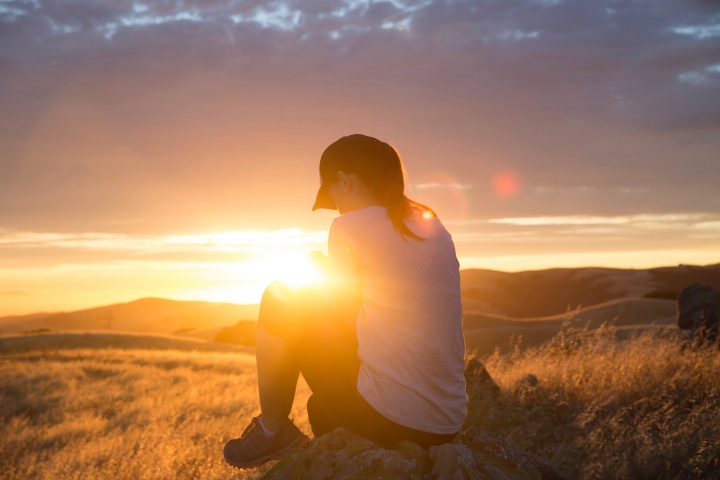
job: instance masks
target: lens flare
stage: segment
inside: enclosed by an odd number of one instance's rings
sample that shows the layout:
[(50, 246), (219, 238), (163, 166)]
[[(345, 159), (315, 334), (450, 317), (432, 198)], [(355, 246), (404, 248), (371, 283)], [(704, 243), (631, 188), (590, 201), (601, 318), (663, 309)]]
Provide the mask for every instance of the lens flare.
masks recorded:
[(517, 173), (510, 171), (502, 171), (495, 174), (492, 179), (494, 191), (499, 198), (508, 198), (516, 196), (519, 192), (520, 188), (520, 183)]
[(462, 182), (444, 172), (431, 172), (421, 178), (419, 182), (414, 182), (412, 191), (409, 196), (414, 199), (417, 195), (417, 200), (426, 204), (435, 211), (443, 218), (449, 218), (453, 220), (462, 220), (466, 218), (468, 209), (467, 192), (465, 192), (474, 186), (469, 183)]

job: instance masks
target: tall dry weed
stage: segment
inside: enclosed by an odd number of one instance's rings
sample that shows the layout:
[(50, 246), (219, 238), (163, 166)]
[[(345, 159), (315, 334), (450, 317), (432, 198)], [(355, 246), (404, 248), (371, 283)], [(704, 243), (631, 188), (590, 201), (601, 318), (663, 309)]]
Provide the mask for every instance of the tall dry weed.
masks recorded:
[(563, 331), (547, 345), (503, 356), (495, 354), (485, 360), (486, 368), (502, 390), (499, 397), (483, 396), (472, 404), (469, 422), (509, 437), (518, 444), (549, 459), (553, 465), (569, 478), (636, 479), (685, 479), (720, 478), (720, 355), (719, 349), (691, 345), (680, 339), (674, 329), (655, 329), (622, 341), (622, 330), (604, 327), (593, 331), (585, 330)]

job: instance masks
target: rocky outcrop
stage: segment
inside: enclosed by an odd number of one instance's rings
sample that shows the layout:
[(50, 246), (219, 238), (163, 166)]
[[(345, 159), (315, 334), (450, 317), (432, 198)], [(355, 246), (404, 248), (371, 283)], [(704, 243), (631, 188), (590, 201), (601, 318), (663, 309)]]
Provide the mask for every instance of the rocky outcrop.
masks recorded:
[(690, 330), (695, 338), (713, 342), (717, 340), (718, 330), (718, 324), (720, 320), (720, 293), (711, 287), (707, 285), (696, 283), (685, 288), (679, 295), (677, 301), (677, 316), (679, 328)]
[(483, 479), (494, 480), (516, 480), (535, 479), (556, 480), (561, 478), (547, 462), (526, 453), (506, 440), (483, 431), (475, 427), (471, 427), (459, 434), (453, 442), (425, 450), (413, 442), (402, 442), (392, 445), (380, 445), (341, 428), (313, 440), (309, 446), (282, 459), (261, 478), (267, 480), (304, 479), (308, 480), (343, 479), (391, 479), (448, 480)]

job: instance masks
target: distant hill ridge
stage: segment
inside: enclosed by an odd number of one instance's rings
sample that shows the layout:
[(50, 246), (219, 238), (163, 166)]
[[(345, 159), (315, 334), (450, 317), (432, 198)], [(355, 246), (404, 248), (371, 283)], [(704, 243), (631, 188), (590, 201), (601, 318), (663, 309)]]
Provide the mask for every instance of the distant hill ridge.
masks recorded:
[(246, 319), (256, 319), (259, 305), (252, 305), (199, 301), (181, 301), (156, 298), (144, 298), (133, 301), (71, 312), (45, 313), (0, 318), (0, 333), (8, 333), (41, 329), (60, 330), (97, 330), (171, 334), (176, 333), (188, 333), (216, 329)]
[(620, 299), (650, 297), (672, 299), (687, 285), (698, 282), (707, 284), (720, 290), (720, 264), (704, 266), (680, 265), (676, 267), (663, 267), (643, 270), (603, 268), (564, 268), (510, 273), (490, 270), (473, 269), (461, 271), (461, 281), (464, 310), (520, 318), (551, 316)]
[[(683, 265), (650, 269), (566, 268), (519, 272), (504, 272), (491, 270), (469, 269), (461, 271), (461, 284), (466, 324), (477, 326), (485, 321), (482, 316), (491, 316), (498, 326), (505, 320), (551, 317), (601, 306), (620, 299), (626, 301), (600, 310), (594, 308), (592, 314), (599, 318), (615, 318), (621, 310), (628, 311), (629, 305), (639, 305), (636, 300), (643, 297), (671, 299), (687, 285), (697, 282), (706, 283), (720, 290), (720, 264), (704, 266)], [(180, 301), (157, 298), (144, 298), (135, 301), (69, 312), (33, 314), (0, 318), (0, 333), (14, 333), (45, 329), (54, 330), (73, 330), (120, 331), (146, 333), (179, 334), (197, 338), (213, 339), (218, 330), (243, 320), (255, 320), (260, 306), (200, 301)], [(671, 306), (666, 302), (661, 311), (657, 311), (652, 320), (667, 319), (671, 312)], [(652, 302), (641, 302), (644, 308), (657, 309)], [(561, 323), (561, 319), (548, 319), (551, 324)]]

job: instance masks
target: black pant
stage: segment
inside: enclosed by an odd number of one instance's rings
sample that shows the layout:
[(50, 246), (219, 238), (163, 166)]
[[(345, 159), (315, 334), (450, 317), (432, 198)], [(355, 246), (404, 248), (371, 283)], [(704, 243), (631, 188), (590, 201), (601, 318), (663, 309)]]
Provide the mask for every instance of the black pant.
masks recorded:
[(258, 323), (266, 332), (283, 338), (312, 392), (307, 405), (309, 421), (314, 435), (319, 436), (341, 426), (377, 442), (390, 443), (402, 440), (414, 441), (425, 448), (449, 442), (456, 434), (438, 434), (412, 429), (389, 420), (374, 409), (356, 389), (360, 362), (357, 356), (358, 343), (355, 328), (355, 312), (349, 311), (336, 303), (330, 290), (322, 286), (299, 288), (289, 288), (276, 281), (267, 288), (262, 298)]

